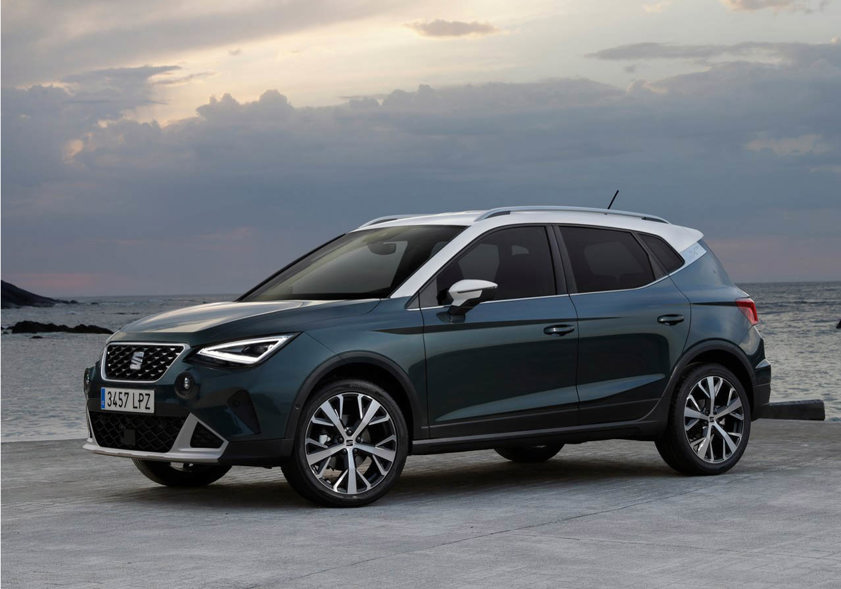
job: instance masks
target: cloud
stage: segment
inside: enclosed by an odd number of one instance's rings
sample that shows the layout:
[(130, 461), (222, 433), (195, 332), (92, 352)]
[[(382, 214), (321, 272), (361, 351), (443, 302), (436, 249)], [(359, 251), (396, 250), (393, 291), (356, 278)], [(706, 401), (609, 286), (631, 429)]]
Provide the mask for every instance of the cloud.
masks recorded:
[(588, 57), (604, 60), (643, 60), (676, 59), (694, 60), (705, 63), (717, 58), (756, 60), (775, 60), (790, 63), (814, 63), (822, 59), (841, 67), (841, 45), (834, 40), (830, 43), (818, 44), (771, 42), (748, 42), (728, 45), (720, 44), (698, 45), (686, 45), (646, 42), (617, 46), (589, 54)]
[(643, 11), (649, 14), (658, 14), (663, 12), (672, 5), (671, 0), (661, 0), (659, 1), (650, 3), (646, 3), (642, 5)]
[(438, 19), (433, 21), (409, 23), (406, 26), (414, 31), (421, 36), (441, 38), (442, 37), (461, 37), (468, 36), (472, 37), (492, 35), (501, 32), (498, 28), (489, 23), (484, 23), (476, 21), (471, 22), (449, 21)]
[(731, 10), (736, 11), (757, 11), (767, 9), (772, 9), (776, 11), (781, 11), (804, 12), (809, 13), (821, 10), (828, 4), (829, 0), (720, 0), (722, 4)]
[(154, 81), (153, 84), (158, 86), (177, 85), (185, 84), (194, 80), (206, 78), (214, 75), (214, 72), (210, 71), (198, 72), (182, 76), (162, 79)]
[(15, 59), (4, 58), (2, 72), (3, 86), (16, 86), (55, 81), (70, 73), (167, 59), (180, 52), (188, 52), (210, 47), (228, 47), (257, 40), (288, 35), (313, 28), (354, 21), (395, 10), (396, 2), (372, 2), (364, 0), (305, 0), (197, 3), (186, 0), (151, 0), (116, 3), (110, 0), (80, 0), (72, 2), (55, 2), (51, 0), (10, 0), (3, 2), (2, 35), (2, 53)]
[[(242, 101), (228, 94), (199, 106), (195, 116), (164, 126), (113, 115), (120, 108), (154, 98), (155, 81), (178, 75), (177, 69), (150, 69), (76, 77), (64, 87), (37, 87), (2, 91), (3, 279), (40, 274), (95, 275), (75, 292), (51, 292), (59, 296), (92, 292), (240, 292), (295, 256), (369, 218), (395, 212), (462, 210), (524, 203), (605, 206), (617, 185), (622, 189), (619, 208), (647, 211), (702, 229), (712, 245), (737, 235), (743, 242), (762, 239), (766, 247), (749, 255), (736, 246), (723, 252), (726, 265), (741, 269), (736, 279), (841, 278), (841, 258), (779, 263), (769, 255), (797, 243), (796, 251), (838, 251), (837, 227), (841, 225), (841, 203), (834, 199), (841, 167), (841, 126), (835, 97), (841, 95), (841, 64), (828, 45), (758, 44), (775, 47), (775, 63), (743, 61), (710, 64), (704, 71), (656, 80), (639, 80), (626, 89), (578, 78), (392, 91), (379, 99), (360, 96), (334, 107), (295, 107), (279, 91), (268, 91), (255, 101)], [(646, 53), (633, 49), (634, 59), (658, 59), (660, 44), (646, 44)], [(680, 55), (699, 55), (691, 46), (678, 46)], [(720, 48), (701, 51), (703, 57), (722, 54)], [(762, 276), (747, 272), (761, 267)]]
[(793, 156), (803, 156), (811, 154), (821, 154), (831, 152), (833, 148), (824, 142), (819, 134), (813, 133), (795, 137), (773, 138), (758, 138), (746, 143), (745, 148), (751, 151), (758, 151), (768, 150), (778, 156), (788, 157)]
[[(79, 103), (88, 103), (100, 105), (96, 110), (100, 118), (112, 118), (139, 106), (158, 102), (155, 97), (154, 84), (173, 84), (177, 79), (165, 77), (170, 73), (178, 71), (180, 67), (172, 65), (148, 66), (102, 69), (66, 76), (61, 81), (72, 90), (72, 101)], [(164, 76), (156, 82), (150, 80), (159, 76)]]

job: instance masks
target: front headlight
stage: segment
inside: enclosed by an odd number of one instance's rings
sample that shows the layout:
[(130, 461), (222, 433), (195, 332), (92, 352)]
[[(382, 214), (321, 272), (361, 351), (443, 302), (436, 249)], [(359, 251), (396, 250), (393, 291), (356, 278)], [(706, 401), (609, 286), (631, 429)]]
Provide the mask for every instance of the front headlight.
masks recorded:
[(251, 365), (259, 362), (294, 338), (296, 334), (281, 335), (237, 341), (206, 347), (199, 350), (198, 355), (223, 361), (246, 365)]

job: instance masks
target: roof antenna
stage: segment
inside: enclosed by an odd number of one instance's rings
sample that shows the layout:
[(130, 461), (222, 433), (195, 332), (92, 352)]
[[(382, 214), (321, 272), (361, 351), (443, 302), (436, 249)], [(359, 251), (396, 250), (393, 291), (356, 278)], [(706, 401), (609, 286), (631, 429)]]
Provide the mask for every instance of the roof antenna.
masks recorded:
[(617, 189), (607, 208), (608, 210), (611, 209), (611, 208), (619, 193), (619, 190)]

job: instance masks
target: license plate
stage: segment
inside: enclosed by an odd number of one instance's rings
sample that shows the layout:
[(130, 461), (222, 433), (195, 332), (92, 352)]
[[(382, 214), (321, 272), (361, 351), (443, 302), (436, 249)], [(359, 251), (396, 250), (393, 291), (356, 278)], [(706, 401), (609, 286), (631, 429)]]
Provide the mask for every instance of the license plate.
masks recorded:
[(117, 411), (143, 413), (154, 413), (154, 391), (148, 390), (120, 389), (101, 387), (101, 409), (109, 411)]

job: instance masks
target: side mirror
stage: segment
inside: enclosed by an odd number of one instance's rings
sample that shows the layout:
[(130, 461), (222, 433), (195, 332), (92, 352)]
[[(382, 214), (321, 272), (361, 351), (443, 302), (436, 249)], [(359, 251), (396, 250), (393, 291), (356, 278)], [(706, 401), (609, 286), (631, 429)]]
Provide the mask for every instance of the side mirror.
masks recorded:
[(452, 301), (449, 311), (452, 314), (463, 314), (477, 304), (485, 297), (496, 289), (498, 285), (490, 281), (471, 279), (464, 279), (458, 281), (449, 288), (448, 293)]

